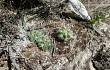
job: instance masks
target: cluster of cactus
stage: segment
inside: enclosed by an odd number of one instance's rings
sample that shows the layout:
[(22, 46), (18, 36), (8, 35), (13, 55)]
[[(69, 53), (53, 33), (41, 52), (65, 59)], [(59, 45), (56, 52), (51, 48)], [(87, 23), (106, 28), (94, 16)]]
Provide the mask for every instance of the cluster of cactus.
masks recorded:
[[(50, 38), (46, 35), (44, 35), (42, 31), (36, 30), (32, 30), (29, 34), (29, 38), (31, 42), (34, 42), (38, 44), (36, 45), (40, 46), (38, 47), (45, 51), (46, 50), (48, 50), (51, 46), (51, 42)], [(59, 27), (56, 32), (58, 38), (64, 41), (69, 41), (72, 37), (73, 39), (73, 32), (69, 29), (68, 29), (65, 27)]]
[(38, 44), (39, 48), (40, 48), (45, 51), (51, 47), (51, 41), (48, 36), (44, 35), (43, 32), (42, 32), (38, 30), (32, 30), (29, 35), (29, 38), (31, 42), (34, 42)]
[(73, 32), (69, 29), (63, 26), (61, 27), (59, 27), (56, 32), (57, 33), (57, 37), (62, 40), (65, 41), (67, 41), (73, 38)]

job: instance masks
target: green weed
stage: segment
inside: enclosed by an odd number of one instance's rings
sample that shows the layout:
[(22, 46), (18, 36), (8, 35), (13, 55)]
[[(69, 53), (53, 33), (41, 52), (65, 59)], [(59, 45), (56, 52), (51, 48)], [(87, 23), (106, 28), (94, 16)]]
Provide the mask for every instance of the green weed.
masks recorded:
[(108, 15), (101, 13), (96, 13), (95, 15), (94, 13), (92, 20), (90, 20), (91, 23), (95, 23), (97, 21), (101, 19), (101, 20), (105, 20), (106, 18), (110, 17), (110, 14)]
[(6, 0), (0, 0), (0, 3), (2, 3)]

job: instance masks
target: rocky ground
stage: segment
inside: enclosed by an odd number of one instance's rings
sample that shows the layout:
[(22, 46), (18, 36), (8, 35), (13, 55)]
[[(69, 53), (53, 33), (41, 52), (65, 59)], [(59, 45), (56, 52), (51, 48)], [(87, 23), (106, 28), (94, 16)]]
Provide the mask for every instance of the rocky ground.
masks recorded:
[[(88, 22), (78, 21), (72, 18), (67, 18), (63, 16), (61, 16), (57, 13), (54, 12), (57, 8), (55, 10), (51, 10), (52, 14), (47, 15), (47, 13), (41, 13), (41, 12), (46, 10), (46, 6), (43, 6), (44, 8), (39, 9), (40, 6), (33, 8), (26, 8), (20, 12), (13, 8), (9, 6), (7, 8), (7, 4), (3, 5), (1, 3), (0, 8), (0, 70), (106, 70), (106, 69), (110, 70), (110, 22), (110, 18), (106, 18), (105, 20), (99, 20), (93, 24), (89, 24)], [(99, 13), (106, 14), (106, 15), (110, 14), (110, 1), (108, 0), (82, 0), (82, 2), (86, 7), (91, 17), (93, 17), (95, 13)], [(33, 29), (37, 30), (41, 30), (44, 33), (49, 36), (52, 42), (52, 46), (48, 51), (44, 51), (38, 47), (37, 43), (30, 42), (28, 35)], [(64, 42), (60, 41), (55, 37), (54, 36), (55, 28), (65, 26), (71, 30), (72, 30), (73, 34), (73, 38), (71, 40)], [(55, 4), (53, 3), (48, 3), (50, 4), (57, 5), (56, 0)]]

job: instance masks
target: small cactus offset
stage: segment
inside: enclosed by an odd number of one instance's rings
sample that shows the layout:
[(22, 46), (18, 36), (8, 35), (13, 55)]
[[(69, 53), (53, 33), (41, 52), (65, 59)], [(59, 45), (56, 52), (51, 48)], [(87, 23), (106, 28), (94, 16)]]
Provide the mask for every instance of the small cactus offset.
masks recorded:
[(73, 38), (73, 32), (69, 29), (65, 27), (59, 27), (57, 31), (56, 30), (57, 36), (58, 38), (64, 41), (67, 41)]
[(44, 35), (43, 32), (42, 32), (38, 30), (32, 30), (29, 35), (29, 38), (31, 42), (34, 42), (38, 44), (39, 48), (40, 48), (45, 51), (49, 49), (51, 46), (51, 41), (48, 36)]

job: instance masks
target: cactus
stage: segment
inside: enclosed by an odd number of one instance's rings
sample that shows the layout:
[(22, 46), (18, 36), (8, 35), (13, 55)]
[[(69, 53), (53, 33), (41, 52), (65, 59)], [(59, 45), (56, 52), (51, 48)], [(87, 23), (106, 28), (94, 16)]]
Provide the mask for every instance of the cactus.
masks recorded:
[(38, 44), (36, 45), (40, 46), (38, 47), (45, 51), (51, 47), (51, 41), (48, 36), (44, 35), (42, 31), (36, 30), (32, 30), (29, 35), (29, 38), (31, 42), (34, 42)]
[(57, 31), (57, 37), (60, 39), (64, 41), (67, 41), (73, 38), (73, 32), (65, 27), (59, 27)]

